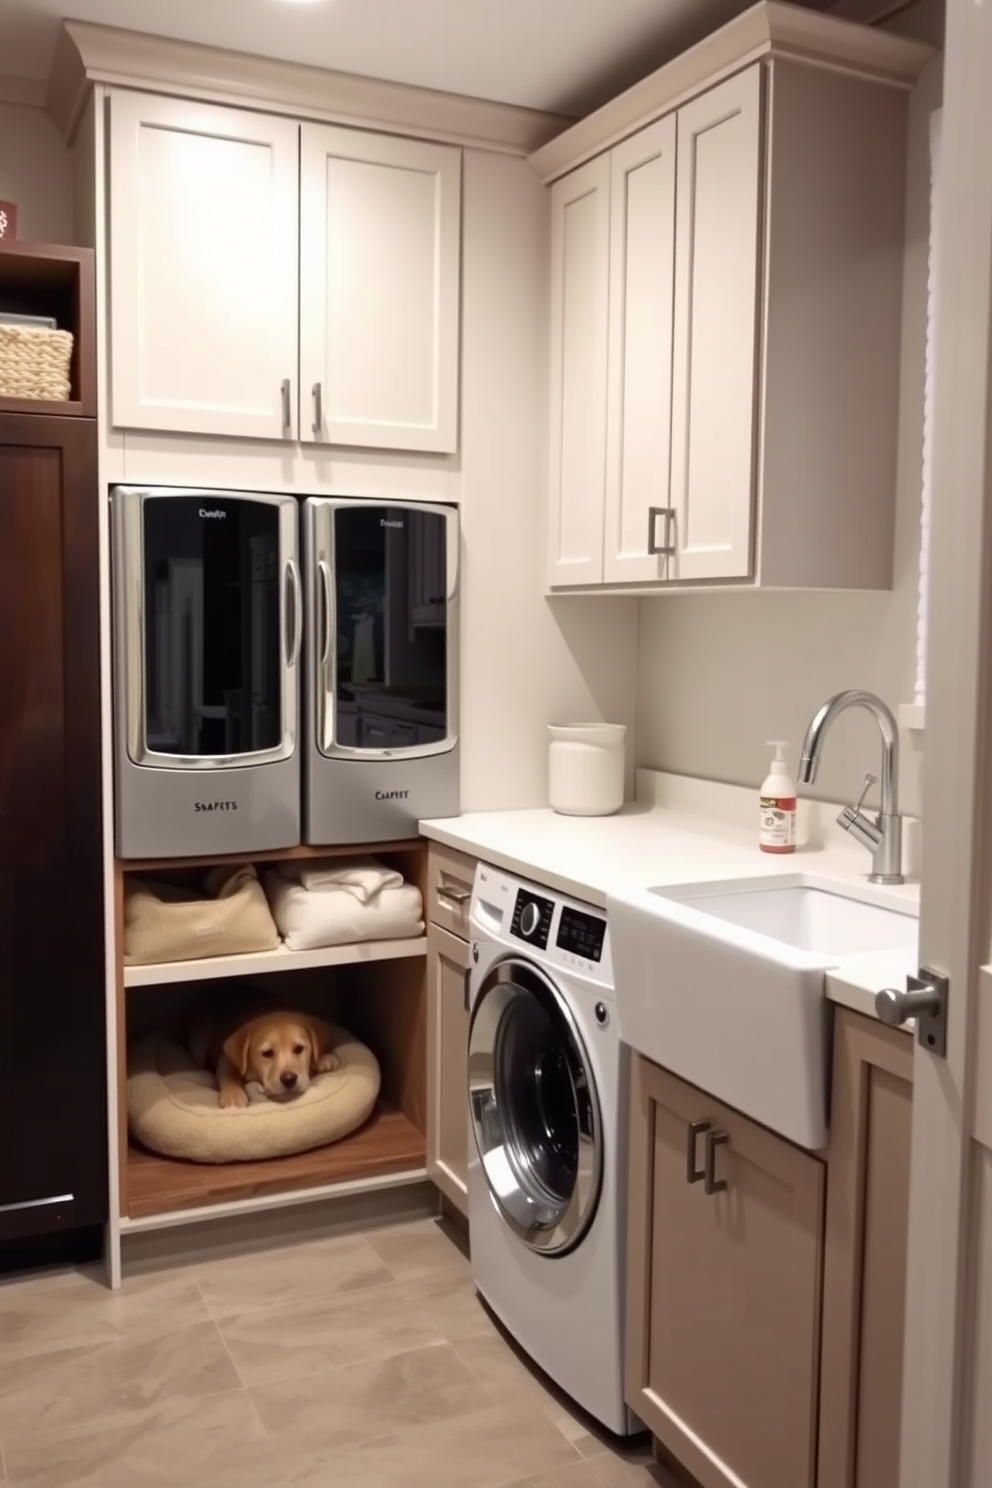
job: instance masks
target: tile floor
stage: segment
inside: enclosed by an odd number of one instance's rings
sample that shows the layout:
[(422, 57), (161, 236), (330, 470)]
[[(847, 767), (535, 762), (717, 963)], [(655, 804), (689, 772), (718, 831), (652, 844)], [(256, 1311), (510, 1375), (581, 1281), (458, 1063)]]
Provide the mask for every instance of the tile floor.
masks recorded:
[(11, 1488), (325, 1488), (629, 1488), (680, 1488), (658, 1467), (643, 1444), (622, 1453), (533, 1375), (492, 1323), (473, 1292), (467, 1260), (438, 1223), (425, 1222), (131, 1278), (115, 1296), (92, 1275), (72, 1272), (0, 1283), (0, 1483)]

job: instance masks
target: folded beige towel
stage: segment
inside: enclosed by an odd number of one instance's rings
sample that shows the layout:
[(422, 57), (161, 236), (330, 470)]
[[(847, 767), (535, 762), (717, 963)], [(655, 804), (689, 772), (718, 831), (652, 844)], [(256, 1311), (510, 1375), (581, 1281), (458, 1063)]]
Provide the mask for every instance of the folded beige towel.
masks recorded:
[[(330, 859), (304, 863), (299, 866), (298, 879), (306, 890), (313, 891), (339, 887), (363, 904), (367, 903), (383, 890), (403, 887), (404, 881), (401, 873), (387, 867), (374, 857), (348, 859)], [(294, 872), (283, 875), (292, 880), (298, 877)], [(286, 865), (293, 868), (297, 865)]]
[(124, 902), (124, 959), (127, 964), (169, 962), (272, 950), (279, 944), (279, 936), (263, 890), (252, 865), (236, 868), (217, 868), (207, 875), (202, 893), (132, 877), (126, 880)]
[(265, 887), (276, 923), (289, 949), (299, 951), (372, 940), (384, 940), (420, 936), (424, 931), (422, 896), (419, 889), (409, 885), (385, 888), (367, 903), (362, 903), (351, 893), (339, 886), (315, 890), (307, 890), (301, 882), (290, 882), (282, 872), (270, 870), (265, 877)]

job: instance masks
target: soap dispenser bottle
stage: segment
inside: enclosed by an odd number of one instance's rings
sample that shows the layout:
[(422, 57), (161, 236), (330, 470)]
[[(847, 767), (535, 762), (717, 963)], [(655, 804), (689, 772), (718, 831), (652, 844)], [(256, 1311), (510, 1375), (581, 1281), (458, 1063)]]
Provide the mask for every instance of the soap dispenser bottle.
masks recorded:
[(793, 853), (796, 849), (797, 786), (788, 772), (785, 752), (788, 747), (786, 741), (767, 741), (775, 751), (768, 774), (761, 787), (759, 804), (760, 808), (759, 847), (764, 852), (782, 854)]

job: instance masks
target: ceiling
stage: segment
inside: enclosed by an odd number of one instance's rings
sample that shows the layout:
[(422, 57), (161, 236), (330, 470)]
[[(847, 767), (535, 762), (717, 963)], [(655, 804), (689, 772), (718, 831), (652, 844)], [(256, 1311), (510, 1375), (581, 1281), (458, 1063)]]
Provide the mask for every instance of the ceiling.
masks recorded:
[[(43, 79), (47, 76), (60, 21), (67, 11), (73, 18), (443, 90), (579, 116), (642, 77), (744, 9), (751, 0), (316, 0), (308, 5), (273, 0), (41, 0), (0, 0), (0, 72), (9, 78)], [(800, 0), (814, 8), (826, 8), (831, 0)]]

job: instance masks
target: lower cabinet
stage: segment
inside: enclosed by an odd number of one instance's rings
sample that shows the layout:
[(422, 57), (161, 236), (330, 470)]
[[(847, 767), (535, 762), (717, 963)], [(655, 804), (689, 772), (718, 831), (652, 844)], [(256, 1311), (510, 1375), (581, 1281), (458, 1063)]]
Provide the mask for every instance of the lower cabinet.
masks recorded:
[(836, 1015), (824, 1272), (824, 1296), (818, 1488), (898, 1488), (911, 1136), (914, 1039), (843, 1008)]
[(470, 963), (470, 944), (433, 923), (428, 926), (428, 1096), (427, 1169), (432, 1181), (456, 1209), (467, 1217), (468, 1116), (467, 1093), (467, 1044), (469, 1017), (466, 978)]
[(638, 1056), (633, 1059), (626, 1399), (666, 1450), (706, 1488), (813, 1488), (815, 1472), (823, 1216), (826, 1169), (820, 1161)]

